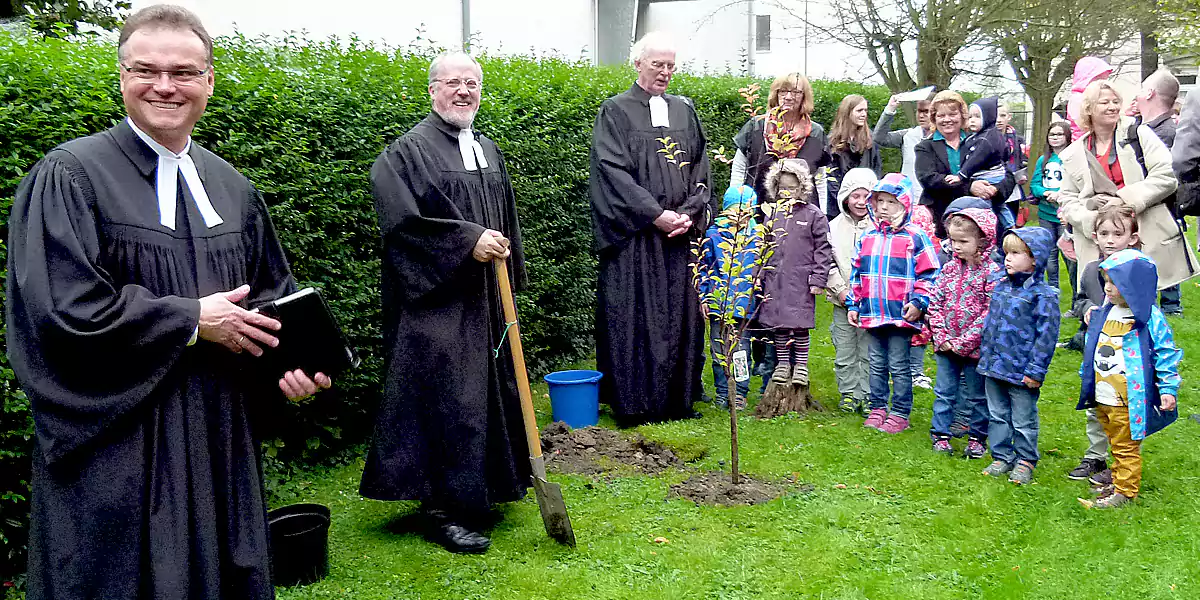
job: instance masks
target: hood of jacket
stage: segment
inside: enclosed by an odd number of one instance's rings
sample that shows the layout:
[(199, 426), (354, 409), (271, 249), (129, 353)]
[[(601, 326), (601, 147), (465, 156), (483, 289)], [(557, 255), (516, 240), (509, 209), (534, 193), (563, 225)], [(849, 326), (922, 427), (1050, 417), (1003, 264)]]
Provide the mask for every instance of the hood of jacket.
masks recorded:
[(878, 182), (877, 178), (871, 169), (863, 168), (853, 168), (848, 171), (842, 180), (841, 184), (838, 191), (837, 198), (839, 205), (843, 214), (850, 214), (847, 203), (849, 197), (852, 192), (858, 189), (866, 189), (868, 192), (873, 191)]
[(950, 216), (967, 208), (977, 208), (987, 210), (991, 210), (991, 202), (974, 196), (963, 196), (951, 202), (946, 208), (943, 213), (943, 222)]
[(1112, 66), (1102, 59), (1095, 57), (1083, 57), (1076, 63), (1073, 74), (1071, 92), (1083, 92), (1088, 84), (1097, 79), (1108, 76), (1114, 70)]
[(1099, 267), (1106, 272), (1129, 306), (1134, 316), (1135, 324), (1142, 325), (1149, 322), (1152, 307), (1156, 304), (1158, 294), (1157, 289), (1158, 281), (1157, 266), (1149, 256), (1135, 249), (1126, 249), (1115, 253), (1100, 263)]
[(972, 106), (978, 106), (982, 114), (982, 122), (980, 130), (975, 133), (982, 133), (987, 131), (995, 126), (997, 121), (999, 100), (998, 97), (992, 97), (982, 98), (972, 103)]
[(717, 215), (714, 221), (714, 225), (724, 225), (730, 217), (727, 212), (734, 208), (739, 207), (743, 209), (751, 209), (756, 206), (758, 201), (756, 193), (752, 187), (747, 185), (739, 185), (728, 188), (724, 195), (723, 200), (721, 214)]
[(888, 173), (875, 185), (872, 191), (872, 200), (877, 192), (889, 193), (896, 197), (903, 207), (904, 211), (899, 223), (880, 222), (874, 212), (873, 202), (868, 202), (868, 216), (877, 227), (887, 227), (896, 232), (909, 223), (911, 219), (913, 203), (912, 190), (912, 181), (907, 176), (897, 173)]
[(991, 252), (996, 243), (997, 225), (998, 227), (997, 218), (991, 209), (971, 208), (966, 208), (956, 213), (963, 217), (967, 218), (974, 222), (984, 234), (985, 242), (979, 251), (984, 260)]
[(1035, 261), (1035, 267), (1031, 277), (1026, 281), (1025, 285), (1031, 285), (1042, 279), (1055, 243), (1053, 236), (1050, 231), (1039, 226), (1028, 226), (1010, 230), (1007, 235), (1016, 235), (1032, 250)]

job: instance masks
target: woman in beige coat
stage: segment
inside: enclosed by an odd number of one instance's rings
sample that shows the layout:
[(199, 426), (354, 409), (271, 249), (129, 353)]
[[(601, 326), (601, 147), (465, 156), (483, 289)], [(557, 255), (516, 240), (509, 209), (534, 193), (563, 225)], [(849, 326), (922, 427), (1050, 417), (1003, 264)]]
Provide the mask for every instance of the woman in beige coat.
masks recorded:
[(1095, 81), (1087, 87), (1083, 95), (1080, 123), (1088, 132), (1061, 153), (1064, 175), (1060, 190), (1060, 216), (1072, 226), (1074, 246), (1081, 266), (1099, 258), (1099, 249), (1094, 240), (1094, 221), (1100, 210), (1109, 203), (1120, 203), (1132, 208), (1137, 215), (1142, 249), (1158, 264), (1159, 290), (1173, 286), (1195, 275), (1199, 266), (1180, 229), (1163, 200), (1177, 189), (1177, 182), (1172, 170), (1170, 152), (1150, 128), (1144, 125), (1137, 127), (1136, 134), (1144, 154), (1145, 172), (1138, 161), (1135, 150), (1127, 138), (1129, 122), (1122, 119), (1122, 100), (1118, 91), (1107, 81)]

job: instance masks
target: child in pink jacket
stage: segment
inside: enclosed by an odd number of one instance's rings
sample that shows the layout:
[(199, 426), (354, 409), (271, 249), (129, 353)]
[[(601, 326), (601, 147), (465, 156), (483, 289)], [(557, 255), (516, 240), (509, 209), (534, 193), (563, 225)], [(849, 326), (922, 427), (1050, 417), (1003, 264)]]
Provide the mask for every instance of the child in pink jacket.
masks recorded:
[(989, 257), (995, 243), (997, 220), (992, 210), (968, 208), (948, 216), (946, 226), (953, 253), (952, 259), (943, 265), (933, 289), (928, 318), (933, 337), (937, 370), (931, 430), (934, 451), (949, 454), (953, 452), (950, 442), (955, 403), (960, 391), (971, 408), (967, 445), (963, 454), (972, 460), (985, 456), (989, 419), (983, 379), (977, 371), (983, 327), (996, 277), (1002, 268)]

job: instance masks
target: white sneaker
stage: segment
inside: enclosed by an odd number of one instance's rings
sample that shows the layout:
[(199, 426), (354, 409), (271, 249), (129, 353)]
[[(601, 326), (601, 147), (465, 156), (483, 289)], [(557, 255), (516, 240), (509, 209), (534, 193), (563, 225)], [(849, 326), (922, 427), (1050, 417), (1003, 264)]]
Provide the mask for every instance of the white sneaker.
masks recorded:
[(925, 389), (932, 389), (932, 381), (929, 377), (922, 374), (917, 376), (913, 378), (913, 387), (919, 387)]

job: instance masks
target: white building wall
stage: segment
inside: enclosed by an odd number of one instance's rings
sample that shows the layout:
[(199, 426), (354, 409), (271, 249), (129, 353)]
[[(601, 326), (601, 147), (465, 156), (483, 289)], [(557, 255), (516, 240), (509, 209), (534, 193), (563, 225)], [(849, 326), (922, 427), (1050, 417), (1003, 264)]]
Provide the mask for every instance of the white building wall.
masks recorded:
[[(197, 12), (212, 35), (225, 35), (240, 32), (251, 36), (300, 34), (310, 39), (323, 39), (333, 35), (344, 39), (351, 36), (395, 47), (414, 45), (454, 48), (462, 44), (462, 4), (455, 0), (340, 0), (336, 2), (325, 0), (169, 0)], [(554, 54), (573, 59), (594, 54), (593, 0), (470, 0), (472, 41), (487, 50), (507, 54)], [(162, 0), (133, 0), (131, 7), (135, 10)]]
[[(803, 20), (772, 2), (731, 2), (727, 0), (693, 0), (684, 2), (662, 2), (649, 5), (643, 31), (661, 30), (669, 32), (683, 45), (681, 62), (687, 70), (711, 73), (742, 73), (746, 71), (748, 41), (753, 44), (746, 21), (754, 17), (747, 14), (752, 4), (753, 15), (771, 15), (771, 49), (765, 52), (755, 51), (753, 74), (764, 78), (797, 71), (802, 72), (812, 78), (880, 82), (863, 54), (842, 44), (830, 41), (814, 27), (810, 29), (806, 40)], [(809, 22), (822, 22), (827, 7), (822, 1), (814, 0), (809, 5)], [(803, 3), (791, 1), (788, 5), (791, 10), (803, 10)]]

